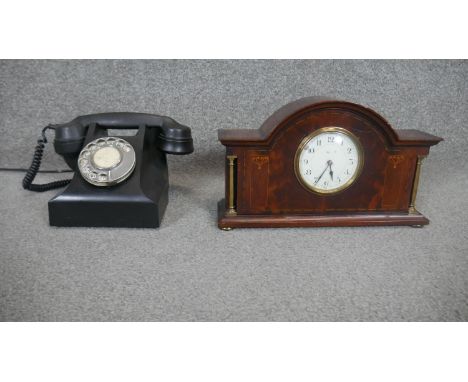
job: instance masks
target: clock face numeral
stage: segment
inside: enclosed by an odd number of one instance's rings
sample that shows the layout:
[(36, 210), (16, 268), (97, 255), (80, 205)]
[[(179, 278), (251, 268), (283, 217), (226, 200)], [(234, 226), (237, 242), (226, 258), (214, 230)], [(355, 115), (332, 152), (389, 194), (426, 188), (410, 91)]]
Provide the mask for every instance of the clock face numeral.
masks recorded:
[(363, 163), (363, 156), (358, 140), (350, 133), (346, 129), (331, 127), (321, 129), (309, 136), (306, 143), (301, 145), (296, 155), (296, 171), (302, 183), (308, 188), (319, 193), (330, 193), (337, 192), (348, 187), (356, 180)]

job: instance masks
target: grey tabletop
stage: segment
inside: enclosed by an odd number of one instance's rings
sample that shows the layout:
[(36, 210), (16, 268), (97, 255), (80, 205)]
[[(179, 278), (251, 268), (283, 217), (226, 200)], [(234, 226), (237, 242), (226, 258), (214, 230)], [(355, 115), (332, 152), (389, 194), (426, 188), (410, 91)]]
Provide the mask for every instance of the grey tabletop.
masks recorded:
[[(40, 128), (50, 122), (65, 122), (81, 114), (110, 111), (140, 111), (168, 115), (192, 128), (196, 152), (186, 157), (169, 157), (170, 177), (169, 205), (160, 229), (53, 228), (48, 225), (47, 201), (57, 192), (33, 193), (21, 189), (22, 173), (0, 172), (0, 321), (94, 321), (98, 320), (203, 321), (336, 321), (426, 320), (463, 321), (468, 319), (467, 150), (467, 65), (465, 61), (134, 61), (0, 61), (0, 129), (2, 136), (0, 167), (28, 167)], [(445, 137), (445, 141), (433, 148), (423, 167), (416, 207), (432, 221), (423, 229), (404, 227), (272, 229), (239, 229), (224, 233), (216, 227), (216, 203), (224, 194), (223, 149), (216, 139), (216, 128), (255, 128), (278, 107), (294, 99), (315, 94), (326, 94), (373, 107), (388, 119), (395, 128), (414, 128)], [(66, 168), (49, 144), (44, 160), (44, 169)], [(41, 174), (38, 182), (62, 178), (71, 174)]]

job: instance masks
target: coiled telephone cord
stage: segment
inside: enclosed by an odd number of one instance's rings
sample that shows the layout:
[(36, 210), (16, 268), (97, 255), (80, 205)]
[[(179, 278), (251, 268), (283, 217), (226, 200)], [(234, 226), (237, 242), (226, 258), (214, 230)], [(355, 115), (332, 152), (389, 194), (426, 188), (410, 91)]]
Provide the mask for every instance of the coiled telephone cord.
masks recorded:
[(71, 182), (71, 179), (61, 180), (48, 183), (44, 184), (34, 184), (32, 183), (36, 176), (39, 170), (42, 159), (44, 149), (47, 139), (45, 133), (48, 129), (54, 130), (54, 128), (52, 125), (45, 126), (42, 131), (42, 136), (38, 140), (35, 149), (32, 162), (22, 182), (23, 188), (32, 191), (38, 192), (42, 192), (66, 186)]

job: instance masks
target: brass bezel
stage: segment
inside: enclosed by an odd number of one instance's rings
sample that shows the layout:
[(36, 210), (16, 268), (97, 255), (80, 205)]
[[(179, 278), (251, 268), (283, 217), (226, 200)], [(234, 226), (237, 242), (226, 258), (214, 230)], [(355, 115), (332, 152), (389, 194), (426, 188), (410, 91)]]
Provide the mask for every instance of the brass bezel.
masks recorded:
[[(364, 153), (362, 145), (358, 137), (357, 137), (352, 133), (344, 128), (332, 126), (333, 127), (324, 127), (316, 130), (304, 138), (301, 142), (296, 151), (294, 163), (294, 168), (295, 174), (301, 185), (307, 190), (320, 195), (330, 195), (339, 193), (351, 186), (361, 174), (364, 163)], [(357, 148), (358, 154), (358, 166), (356, 171), (352, 177), (344, 184), (337, 189), (329, 190), (322, 190), (308, 184), (302, 177), (299, 171), (299, 158), (303, 148), (316, 136), (328, 132), (333, 132), (347, 135), (353, 142)]]

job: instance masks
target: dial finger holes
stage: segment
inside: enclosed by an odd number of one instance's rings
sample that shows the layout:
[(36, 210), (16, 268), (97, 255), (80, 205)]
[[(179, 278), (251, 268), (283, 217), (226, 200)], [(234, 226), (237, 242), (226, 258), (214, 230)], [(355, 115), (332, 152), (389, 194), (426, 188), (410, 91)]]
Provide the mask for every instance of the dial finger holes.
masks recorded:
[(84, 179), (90, 183), (97, 186), (110, 186), (121, 182), (130, 176), (135, 167), (135, 153), (130, 143), (117, 137), (106, 137), (95, 140), (89, 143), (80, 154), (78, 160), (78, 167)]

